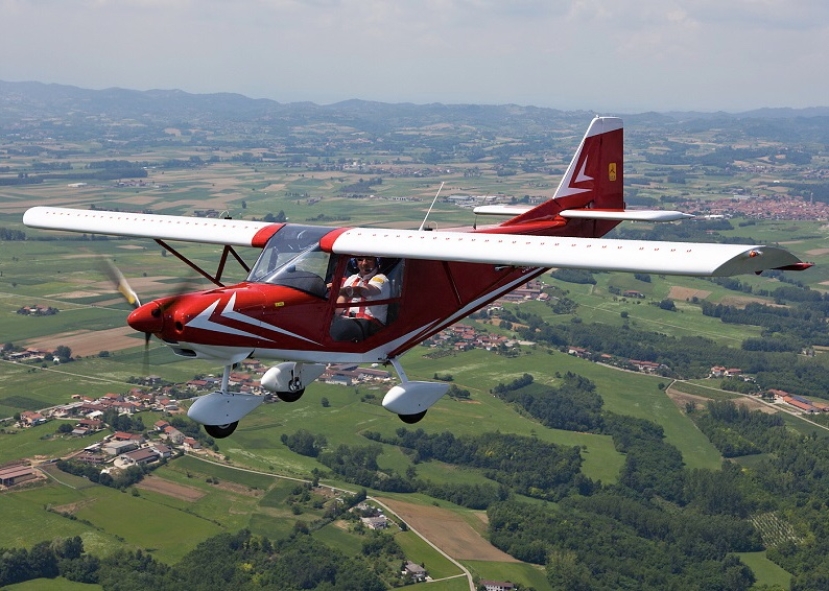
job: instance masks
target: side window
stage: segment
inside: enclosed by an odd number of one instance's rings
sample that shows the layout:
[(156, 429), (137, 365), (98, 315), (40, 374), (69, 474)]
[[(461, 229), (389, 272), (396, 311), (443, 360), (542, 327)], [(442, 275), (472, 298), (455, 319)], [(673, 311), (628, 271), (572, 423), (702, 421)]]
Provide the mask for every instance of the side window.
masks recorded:
[(337, 278), (339, 280), (336, 288), (332, 287), (335, 307), (330, 332), (332, 338), (337, 341), (359, 342), (380, 332), (397, 320), (402, 290), (404, 263), (402, 259), (385, 259), (368, 256), (350, 256), (344, 268)]

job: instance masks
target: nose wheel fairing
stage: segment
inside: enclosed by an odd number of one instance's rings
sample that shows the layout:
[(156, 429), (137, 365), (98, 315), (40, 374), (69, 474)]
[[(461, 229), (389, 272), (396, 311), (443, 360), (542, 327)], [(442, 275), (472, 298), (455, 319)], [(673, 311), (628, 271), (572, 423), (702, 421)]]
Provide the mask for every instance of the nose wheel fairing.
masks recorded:
[(226, 427), (237, 422), (264, 402), (264, 396), (239, 393), (231, 393), (218, 391), (198, 398), (191, 406), (187, 413), (189, 418), (205, 426)]
[(230, 373), (234, 365), (246, 357), (240, 354), (231, 359), (229, 364), (225, 365), (220, 388), (221, 390), (199, 398), (192, 404), (187, 413), (189, 418), (205, 426), (206, 431), (215, 438), (223, 438), (229, 436), (235, 430), (239, 420), (248, 414), (264, 402), (264, 396), (229, 392)]

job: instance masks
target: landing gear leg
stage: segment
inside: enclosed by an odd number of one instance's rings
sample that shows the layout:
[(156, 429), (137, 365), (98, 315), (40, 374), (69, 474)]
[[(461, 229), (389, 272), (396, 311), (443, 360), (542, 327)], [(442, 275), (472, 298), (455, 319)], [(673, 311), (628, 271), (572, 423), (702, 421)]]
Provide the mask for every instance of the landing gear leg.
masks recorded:
[[(232, 434), (238, 425), (238, 421), (233, 422), (221, 425), (204, 425), (204, 428), (208, 435), (217, 439), (225, 438)], [(233, 365), (229, 364), (224, 366), (223, 374), (221, 384), (220, 392), (225, 395), (228, 391), (230, 372), (231, 372)]]

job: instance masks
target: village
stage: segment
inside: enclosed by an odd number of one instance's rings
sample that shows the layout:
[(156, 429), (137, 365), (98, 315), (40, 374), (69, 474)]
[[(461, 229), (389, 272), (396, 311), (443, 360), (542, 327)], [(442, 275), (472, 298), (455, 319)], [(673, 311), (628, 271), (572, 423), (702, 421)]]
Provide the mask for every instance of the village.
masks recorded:
[(687, 211), (700, 214), (706, 217), (732, 218), (737, 217), (760, 220), (829, 220), (829, 204), (820, 201), (806, 200), (799, 196), (781, 195), (761, 195), (736, 193), (729, 197), (705, 202), (702, 210), (700, 201), (689, 201), (678, 205), (687, 207)]

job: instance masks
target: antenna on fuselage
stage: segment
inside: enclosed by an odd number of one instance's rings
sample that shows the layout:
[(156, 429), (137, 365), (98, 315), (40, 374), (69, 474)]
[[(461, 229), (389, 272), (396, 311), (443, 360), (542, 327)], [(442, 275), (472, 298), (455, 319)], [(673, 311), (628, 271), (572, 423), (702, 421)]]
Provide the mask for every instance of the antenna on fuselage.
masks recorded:
[(446, 181), (440, 183), (441, 184), (425, 216), (423, 221), (417, 231), (423, 231), (424, 227), (429, 214), (430, 214), (435, 203)]

